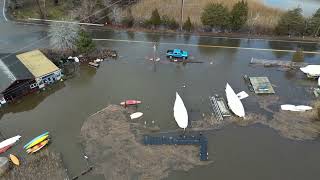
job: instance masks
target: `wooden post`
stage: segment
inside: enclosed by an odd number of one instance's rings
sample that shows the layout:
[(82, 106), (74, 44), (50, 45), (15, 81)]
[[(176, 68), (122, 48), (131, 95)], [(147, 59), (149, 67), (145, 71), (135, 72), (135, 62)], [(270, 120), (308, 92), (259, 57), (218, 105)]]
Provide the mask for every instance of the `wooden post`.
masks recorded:
[(180, 29), (182, 32), (183, 20), (183, 12), (184, 4), (184, 0), (181, 0), (181, 14), (180, 25)]

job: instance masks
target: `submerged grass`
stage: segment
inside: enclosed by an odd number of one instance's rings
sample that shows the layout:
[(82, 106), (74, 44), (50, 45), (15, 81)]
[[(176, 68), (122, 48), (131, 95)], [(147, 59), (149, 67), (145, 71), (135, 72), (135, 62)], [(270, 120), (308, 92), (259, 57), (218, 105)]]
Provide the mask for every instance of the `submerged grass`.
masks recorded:
[[(140, 20), (147, 19), (151, 16), (152, 9), (158, 8), (160, 15), (167, 15), (174, 18), (179, 22), (181, 14), (180, 13), (181, 4), (181, 0), (141, 0), (136, 4), (132, 6), (132, 13), (135, 18)], [(280, 16), (283, 12), (278, 9), (268, 7), (264, 5), (258, 0), (248, 0), (249, 8), (249, 13), (248, 26), (255, 26), (271, 28), (275, 26), (278, 21)], [(184, 7), (184, 17), (183, 15), (184, 22), (189, 16), (192, 23), (197, 25), (201, 25), (201, 19), (200, 21), (201, 14), (206, 5), (210, 3), (221, 3), (229, 9), (231, 9), (238, 0), (185, 0)]]

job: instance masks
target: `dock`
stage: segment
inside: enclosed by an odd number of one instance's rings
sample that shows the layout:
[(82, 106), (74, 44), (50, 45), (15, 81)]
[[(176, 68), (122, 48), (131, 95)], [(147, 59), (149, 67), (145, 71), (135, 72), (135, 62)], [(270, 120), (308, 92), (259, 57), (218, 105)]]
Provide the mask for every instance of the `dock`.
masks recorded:
[(252, 58), (250, 62), (250, 64), (254, 64), (261, 65), (268, 67), (278, 66), (292, 68), (298, 68), (303, 67), (309, 65), (308, 63), (302, 62), (296, 62), (280, 60), (274, 60), (260, 59)]
[(170, 135), (157, 136), (153, 136), (145, 135), (143, 139), (143, 143), (146, 145), (200, 145), (200, 153), (199, 153), (201, 162), (202, 161), (204, 161), (208, 160), (208, 145), (207, 147), (208, 142), (207, 138), (203, 135), (202, 134), (194, 136), (192, 135), (186, 136), (188, 135), (169, 136)]
[(213, 112), (217, 119), (221, 121), (225, 118), (223, 117), (227, 117), (231, 116), (231, 114), (223, 98), (217, 95), (210, 97), (209, 98), (212, 109)]
[(249, 77), (250, 83), (251, 84), (253, 88), (255, 93), (258, 94), (274, 94), (275, 92), (268, 78), (269, 77)]

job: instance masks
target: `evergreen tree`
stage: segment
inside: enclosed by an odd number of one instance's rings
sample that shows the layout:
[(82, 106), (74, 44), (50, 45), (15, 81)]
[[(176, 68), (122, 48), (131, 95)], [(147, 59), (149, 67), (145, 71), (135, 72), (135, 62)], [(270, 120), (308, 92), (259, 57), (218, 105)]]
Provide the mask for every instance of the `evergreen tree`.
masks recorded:
[(320, 36), (320, 7), (316, 12), (308, 21), (308, 23), (307, 34), (310, 35), (316, 36)]
[(159, 13), (157, 9), (153, 10), (151, 17), (149, 21), (150, 24), (156, 27), (157, 25), (158, 27), (161, 23), (161, 19)]
[(183, 25), (183, 29), (188, 32), (192, 31), (193, 27), (193, 26), (191, 22), (190, 17), (188, 17), (188, 18), (184, 24)]
[(209, 26), (212, 28), (224, 29), (228, 27), (229, 13), (226, 7), (225, 7), (220, 3), (212, 3), (208, 5), (207, 5), (201, 15), (201, 21), (203, 25)]
[(275, 29), (275, 32), (279, 35), (301, 35), (304, 33), (305, 29), (305, 20), (302, 14), (302, 9), (300, 8), (295, 8), (297, 9), (290, 10), (283, 14), (278, 23)]
[(247, 1), (242, 0), (235, 4), (232, 9), (230, 15), (230, 24), (231, 28), (233, 31), (237, 31), (241, 29), (245, 24), (247, 22), (248, 16), (248, 5)]
[(79, 37), (77, 41), (77, 48), (78, 52), (83, 53), (88, 53), (94, 50), (95, 49), (95, 45), (92, 39), (88, 33), (83, 30), (80, 30), (79, 35)]

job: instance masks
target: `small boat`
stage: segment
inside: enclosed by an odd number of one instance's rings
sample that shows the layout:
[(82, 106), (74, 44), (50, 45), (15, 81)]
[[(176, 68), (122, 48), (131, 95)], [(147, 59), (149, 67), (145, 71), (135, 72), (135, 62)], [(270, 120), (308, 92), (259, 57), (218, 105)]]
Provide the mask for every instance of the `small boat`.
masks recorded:
[(236, 115), (240, 117), (244, 117), (245, 115), (245, 113), (243, 105), (241, 101), (229, 84), (227, 82), (226, 88), (225, 90), (228, 103), (228, 105), (232, 112)]
[(43, 136), (37, 139), (25, 148), (26, 149), (28, 149), (40, 143), (45, 140), (50, 136), (48, 135), (44, 135), (46, 136)]
[(2, 148), (0, 148), (0, 154), (5, 152), (13, 146), (13, 144), (6, 146)]
[(48, 138), (47, 140), (43, 141), (29, 149), (28, 148), (26, 152), (29, 154), (30, 153), (34, 153), (38, 151), (48, 144), (49, 140)]
[(141, 101), (135, 100), (127, 100), (125, 101), (120, 103), (120, 105), (124, 106), (129, 105), (134, 105), (141, 104)]
[(308, 77), (316, 77), (320, 76), (320, 65), (308, 65), (299, 69), (301, 70), (301, 71), (308, 75)]
[(8, 147), (6, 146), (12, 145), (22, 137), (20, 135), (16, 135), (18, 136), (15, 136), (11, 138), (5, 140), (0, 143), (0, 149), (3, 148)]
[(49, 134), (49, 132), (46, 132), (36, 137), (30, 141), (25, 145), (24, 146), (23, 148), (25, 149), (32, 143), (38, 139)]
[(184, 129), (187, 128), (188, 124), (188, 115), (187, 110), (183, 102), (183, 101), (177, 92), (176, 93), (176, 99), (174, 105), (173, 112), (174, 110), (174, 117), (179, 127)]
[(143, 117), (143, 113), (141, 112), (137, 112), (130, 115), (131, 120), (132, 119), (136, 119), (141, 117), (142, 115)]
[(281, 105), (281, 109), (287, 111), (300, 112), (309, 111), (307, 110), (312, 110), (312, 107), (303, 105), (297, 105), (297, 106), (289, 104), (283, 104), (285, 105)]
[(18, 166), (20, 165), (20, 161), (19, 160), (15, 155), (11, 154), (9, 154), (9, 157), (13, 164), (14, 164)]

